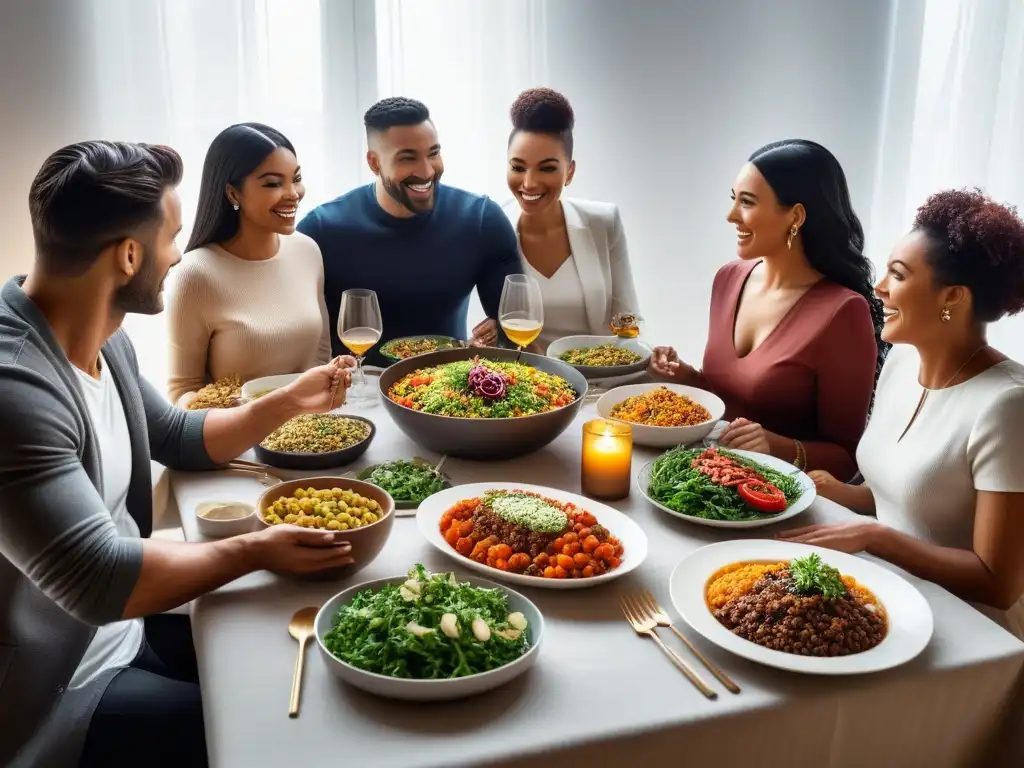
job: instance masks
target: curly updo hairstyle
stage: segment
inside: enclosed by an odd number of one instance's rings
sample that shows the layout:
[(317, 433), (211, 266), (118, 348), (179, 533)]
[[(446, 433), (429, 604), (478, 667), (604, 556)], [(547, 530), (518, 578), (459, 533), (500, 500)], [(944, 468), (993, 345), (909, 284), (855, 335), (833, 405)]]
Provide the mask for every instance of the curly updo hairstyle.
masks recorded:
[(974, 318), (981, 323), (993, 322), (1006, 315), (1014, 315), (1024, 311), (1024, 223), (1014, 207), (997, 203), (977, 189), (971, 190), (944, 190), (931, 196), (918, 210), (914, 220), (914, 229), (924, 232), (932, 246), (927, 252), (928, 261), (938, 282), (945, 286), (962, 285), (972, 291)]
[(563, 145), (567, 158), (571, 161), (573, 153), (573, 131), (575, 119), (573, 110), (568, 100), (561, 94), (549, 88), (540, 87), (526, 90), (517, 97), (510, 110), (510, 114), (513, 128), (509, 138), (509, 144), (519, 131), (544, 134), (557, 137)]

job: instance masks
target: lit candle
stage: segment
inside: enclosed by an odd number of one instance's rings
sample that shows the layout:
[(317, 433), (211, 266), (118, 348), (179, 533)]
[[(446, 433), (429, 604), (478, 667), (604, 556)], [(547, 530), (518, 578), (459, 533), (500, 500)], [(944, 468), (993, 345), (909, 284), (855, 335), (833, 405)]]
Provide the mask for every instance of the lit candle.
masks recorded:
[(631, 429), (628, 424), (598, 419), (583, 424), (583, 435), (581, 473), (581, 487), (584, 495), (604, 499), (621, 499), (629, 494), (631, 477), (632, 441)]

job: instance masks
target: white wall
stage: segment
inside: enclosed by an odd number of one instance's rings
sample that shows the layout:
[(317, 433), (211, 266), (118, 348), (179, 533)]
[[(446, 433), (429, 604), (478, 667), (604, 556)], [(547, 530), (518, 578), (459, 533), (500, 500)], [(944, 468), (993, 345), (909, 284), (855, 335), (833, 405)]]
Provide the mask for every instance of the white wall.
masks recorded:
[(725, 222), (732, 182), (747, 156), (761, 145), (782, 138), (805, 138), (821, 142), (836, 154), (847, 173), (855, 207), (867, 227), (880, 122), (891, 0), (787, 0), (781, 3), (746, 0), (702, 2), (591, 0), (559, 0), (547, 3), (549, 85), (566, 93), (577, 113), (577, 173), (570, 193), (580, 197), (617, 202), (622, 210), (648, 335), (652, 341), (672, 344), (697, 364), (705, 343), (709, 289), (716, 269), (734, 256), (735, 230)]

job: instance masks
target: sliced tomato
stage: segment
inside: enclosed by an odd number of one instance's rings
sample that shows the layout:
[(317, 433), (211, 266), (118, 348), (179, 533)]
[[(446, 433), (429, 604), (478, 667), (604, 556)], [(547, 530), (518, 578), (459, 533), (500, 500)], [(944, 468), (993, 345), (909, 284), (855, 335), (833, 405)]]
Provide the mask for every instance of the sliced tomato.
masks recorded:
[(749, 480), (737, 486), (737, 490), (740, 496), (747, 505), (758, 511), (768, 513), (775, 513), (783, 511), (787, 508), (787, 502), (784, 493), (772, 484), (762, 480)]

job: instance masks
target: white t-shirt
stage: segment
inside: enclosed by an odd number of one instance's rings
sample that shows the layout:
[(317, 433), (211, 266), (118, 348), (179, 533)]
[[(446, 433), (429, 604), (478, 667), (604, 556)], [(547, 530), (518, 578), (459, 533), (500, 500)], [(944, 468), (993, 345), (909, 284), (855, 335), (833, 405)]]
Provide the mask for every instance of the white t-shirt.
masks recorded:
[[(127, 510), (126, 503), (132, 469), (130, 437), (122, 403), (114, 380), (101, 355), (100, 362), (100, 379), (96, 380), (87, 374), (76, 369), (99, 447), (104, 501), (119, 534), (124, 537), (140, 538), (139, 528)], [(144, 626), (142, 618), (110, 623), (98, 628), (69, 684), (70, 689), (84, 686), (106, 670), (129, 665), (136, 658), (144, 639)]]
[(574, 258), (570, 255), (550, 278), (546, 278), (522, 257), (526, 273), (538, 282), (542, 295), (544, 311), (544, 327), (538, 339), (540, 345), (545, 351), (551, 342), (566, 336), (579, 335), (589, 335), (590, 329), (585, 304), (583, 287)]
[[(918, 382), (920, 360), (915, 348), (898, 344), (891, 351), (878, 382), (873, 413), (857, 450), (857, 465), (873, 493), (878, 521), (920, 539), (945, 547), (972, 549), (976, 492), (1024, 492), (1024, 365), (1007, 360), (956, 386), (930, 391), (919, 414), (900, 441), (917, 408), (924, 388)], [(1006, 615), (985, 607), (984, 612), (1024, 638), (1024, 606), (1020, 602)]]

